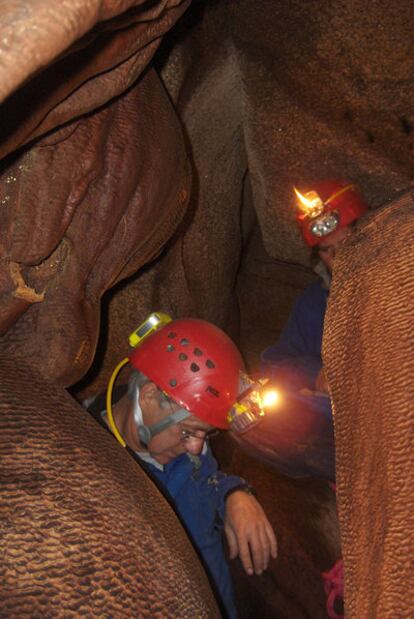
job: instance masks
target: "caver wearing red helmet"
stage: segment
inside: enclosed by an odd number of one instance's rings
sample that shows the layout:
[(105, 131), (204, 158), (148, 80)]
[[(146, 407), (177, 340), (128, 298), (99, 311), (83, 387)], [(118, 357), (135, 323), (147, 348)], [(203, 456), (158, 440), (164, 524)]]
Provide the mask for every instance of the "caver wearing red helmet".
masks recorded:
[(297, 210), (296, 219), (305, 241), (311, 247), (320, 244), (328, 235), (354, 222), (366, 212), (368, 207), (354, 184), (343, 180), (329, 180), (315, 183), (308, 189), (302, 193), (295, 189), (297, 200)]
[[(199, 420), (205, 428), (232, 429), (242, 433), (261, 420), (266, 406), (266, 398), (263, 399), (263, 389), (267, 381), (259, 379), (254, 381), (245, 374), (243, 361), (237, 348), (229, 337), (220, 329), (208, 322), (194, 318), (174, 320), (162, 312), (154, 312), (128, 338), (134, 351), (117, 365), (109, 381), (106, 399), (108, 422), (114, 435), (123, 446), (127, 444), (119, 431), (112, 412), (112, 390), (117, 373), (129, 361), (136, 371), (129, 379), (129, 395), (134, 408), (133, 414), (141, 443), (147, 446), (155, 436), (191, 417)], [(166, 399), (170, 412), (149, 425), (145, 423), (139, 402), (141, 385), (149, 380)]]
[[(283, 415), (269, 417), (270, 427), (262, 427), (263, 435), (253, 433), (246, 438), (256, 447), (269, 441), (269, 435), (274, 437), (268, 456), (272, 449), (276, 460), (285, 467), (285, 471), (296, 476), (295, 465), (304, 466), (302, 473), (314, 476), (313, 466), (320, 466), (319, 471), (329, 478), (334, 477), (333, 456), (334, 451), (332, 414), (329, 397), (329, 390), (323, 366), (321, 353), (325, 316), (331, 280), (335, 265), (337, 250), (352, 232), (351, 226), (368, 208), (357, 189), (352, 183), (341, 180), (330, 180), (315, 183), (296, 192), (298, 209), (296, 219), (306, 244), (312, 248), (311, 261), (315, 259), (314, 270), (319, 276), (318, 280), (311, 283), (297, 300), (286, 324), (277, 341), (262, 352), (262, 372), (289, 394), (286, 398), (287, 426), (282, 428)], [(307, 448), (313, 453), (307, 464), (303, 464)], [(305, 424), (307, 430), (305, 442), (299, 438)], [(287, 432), (291, 438), (291, 444), (282, 441)]]
[[(235, 475), (227, 475), (219, 470), (208, 440), (216, 428), (237, 428), (240, 432), (251, 426), (261, 414), (260, 381), (252, 382), (242, 373), (243, 363), (239, 351), (227, 335), (212, 324), (194, 318), (174, 320), (161, 312), (154, 312), (131, 334), (129, 341), (134, 350), (117, 365), (110, 379), (106, 396), (106, 409), (101, 394), (88, 404), (88, 409), (98, 422), (109, 430), (140, 464), (170, 500), (190, 535), (214, 583), (226, 615), (230, 619), (237, 618), (229, 570), (223, 548), (222, 532), (217, 524), (223, 522), (231, 557), (239, 554), (246, 572), (260, 574), (267, 566), (271, 556), (276, 557), (276, 539), (270, 523), (246, 481)], [(134, 367), (127, 384), (113, 388), (118, 371), (129, 362)]]
[(202, 320), (189, 318), (171, 321), (145, 339), (131, 354), (129, 358), (132, 366), (144, 374), (172, 399), (193, 415), (218, 428), (225, 429), (229, 427), (227, 417), (239, 394), (239, 378), (244, 366), (240, 353), (229, 337), (221, 330), (212, 324)]
[[(352, 234), (351, 225), (365, 213), (368, 207), (354, 184), (341, 180), (329, 180), (315, 183), (296, 192), (297, 206), (296, 219), (306, 244), (312, 248), (310, 259), (315, 261), (314, 270), (319, 276), (318, 280), (311, 283), (297, 300), (286, 324), (277, 341), (262, 352), (262, 373), (272, 380), (289, 395), (285, 398), (287, 427), (283, 428), (283, 415), (269, 417), (270, 426), (262, 427), (263, 435), (253, 433), (246, 438), (255, 447), (271, 442), (267, 455), (273, 450), (274, 460), (284, 466), (287, 473), (296, 476), (295, 465), (304, 466), (301, 472), (314, 477), (313, 466), (320, 466), (319, 473), (331, 479), (334, 475), (334, 453), (332, 412), (329, 397), (329, 388), (323, 367), (321, 350), (324, 328), (324, 321), (332, 276), (335, 266), (337, 248)], [(336, 565), (328, 575), (333, 573), (337, 586), (341, 578)], [(328, 604), (328, 614), (331, 610), (336, 589), (329, 593)], [(309, 449), (313, 453), (305, 465), (305, 453)], [(291, 438), (291, 444), (282, 441), (287, 433)], [(300, 436), (304, 426), (307, 430), (304, 441)]]
[[(128, 393), (132, 404), (135, 423), (141, 445), (148, 446), (152, 439), (166, 430), (190, 418), (199, 420), (201, 432), (210, 432), (211, 428), (228, 429), (243, 432), (260, 421), (264, 413), (267, 397), (263, 398), (263, 389), (267, 380), (252, 380), (244, 372), (244, 364), (238, 349), (224, 332), (208, 322), (194, 318), (174, 320), (162, 312), (154, 312), (130, 335), (129, 342), (135, 350), (118, 364), (111, 376), (106, 396), (106, 408), (108, 424), (117, 440), (126, 448), (127, 442), (119, 430), (112, 411), (112, 390), (117, 374), (126, 363), (130, 362), (136, 371), (130, 376)], [(140, 400), (148, 385), (142, 386), (149, 381), (155, 386), (160, 395), (164, 394), (169, 411), (167, 415), (143, 414)], [(153, 420), (151, 424), (145, 423), (144, 416)], [(186, 435), (184, 429), (181, 438)], [(128, 425), (126, 431), (132, 430)]]

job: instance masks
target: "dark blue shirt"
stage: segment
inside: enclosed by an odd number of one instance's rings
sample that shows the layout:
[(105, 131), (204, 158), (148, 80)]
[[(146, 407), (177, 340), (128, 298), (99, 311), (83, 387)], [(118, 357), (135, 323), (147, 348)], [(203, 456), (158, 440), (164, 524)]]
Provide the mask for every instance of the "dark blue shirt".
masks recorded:
[(321, 352), (324, 320), (328, 295), (328, 290), (324, 287), (321, 279), (308, 286), (300, 297), (294, 307), (288, 321), (277, 342), (264, 350), (261, 356), (263, 374), (278, 382), (282, 382), (284, 387), (296, 390), (306, 387), (313, 390), (316, 378), (322, 366)]
[[(264, 350), (261, 356), (262, 363), (261, 368), (263, 374), (282, 390), (284, 404), (283, 415), (275, 415), (270, 422), (273, 437), (272, 450), (273, 460), (284, 474), (295, 476), (314, 476), (334, 480), (334, 440), (332, 414), (329, 398), (323, 395), (310, 394), (306, 395), (300, 392), (306, 388), (315, 392), (315, 380), (322, 366), (321, 352), (324, 320), (329, 292), (323, 285), (322, 280), (318, 280), (307, 288), (297, 301), (286, 325), (277, 342)], [(291, 442), (286, 446), (284, 438), (288, 431)], [(307, 435), (302, 434), (305, 426)]]

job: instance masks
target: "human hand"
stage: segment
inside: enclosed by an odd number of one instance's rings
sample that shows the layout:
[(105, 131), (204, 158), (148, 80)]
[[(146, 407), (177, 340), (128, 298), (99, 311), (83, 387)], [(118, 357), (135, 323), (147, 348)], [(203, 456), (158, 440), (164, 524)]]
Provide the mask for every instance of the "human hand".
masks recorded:
[(324, 368), (321, 368), (316, 378), (315, 385), (315, 390), (324, 393), (328, 393), (328, 384), (324, 370)]
[(241, 490), (231, 493), (226, 502), (225, 518), (224, 527), (229, 547), (230, 559), (239, 556), (245, 570), (247, 574), (252, 575), (253, 573), (260, 574), (268, 567), (270, 557), (277, 558), (277, 541), (273, 530), (261, 506), (255, 497)]

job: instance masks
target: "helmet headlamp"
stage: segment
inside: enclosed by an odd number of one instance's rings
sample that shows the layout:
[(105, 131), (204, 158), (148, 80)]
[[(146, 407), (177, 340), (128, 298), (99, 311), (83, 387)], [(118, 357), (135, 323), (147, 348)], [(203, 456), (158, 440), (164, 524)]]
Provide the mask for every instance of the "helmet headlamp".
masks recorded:
[[(230, 429), (238, 433), (242, 433), (250, 429), (261, 421), (265, 414), (265, 409), (270, 401), (274, 404), (278, 397), (277, 392), (268, 390), (266, 387), (269, 379), (264, 378), (254, 381), (245, 374), (241, 372), (240, 377), (240, 389), (238, 398), (228, 414), (228, 420)], [(268, 399), (271, 394), (275, 397)]]
[(319, 238), (327, 235), (331, 233), (336, 230), (339, 224), (339, 214), (335, 211), (331, 211), (317, 218), (310, 226), (310, 230), (313, 235)]
[(167, 324), (172, 321), (171, 317), (165, 313), (161, 312), (154, 312), (148, 316), (148, 317), (129, 337), (129, 345), (134, 348), (138, 346), (143, 340), (145, 338), (159, 328)]
[(341, 228), (349, 226), (363, 215), (368, 208), (355, 185), (344, 180), (327, 180), (314, 183), (312, 189), (301, 194), (295, 187), (296, 201), (296, 219), (305, 241), (308, 246), (312, 247), (319, 244), (322, 238)]
[(294, 187), (294, 190), (298, 199), (297, 205), (302, 212), (312, 219), (319, 216), (324, 211), (325, 205), (323, 201), (317, 192), (312, 190), (307, 192), (303, 195)]

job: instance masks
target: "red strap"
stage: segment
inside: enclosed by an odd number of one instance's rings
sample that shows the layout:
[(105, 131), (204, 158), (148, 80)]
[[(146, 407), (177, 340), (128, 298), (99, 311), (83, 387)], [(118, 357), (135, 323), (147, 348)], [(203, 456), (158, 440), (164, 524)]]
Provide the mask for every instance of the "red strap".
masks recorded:
[(335, 564), (329, 571), (321, 573), (324, 580), (324, 587), (327, 598), (327, 612), (330, 619), (344, 619), (344, 614), (339, 614), (335, 611), (334, 606), (336, 599), (339, 598), (343, 600), (344, 590), (344, 584), (343, 561), (341, 558)]

